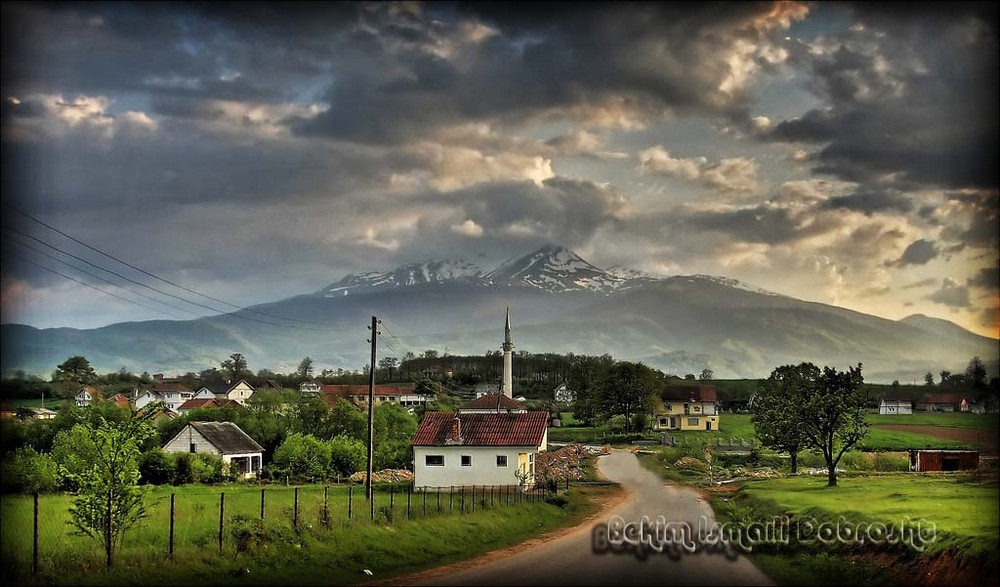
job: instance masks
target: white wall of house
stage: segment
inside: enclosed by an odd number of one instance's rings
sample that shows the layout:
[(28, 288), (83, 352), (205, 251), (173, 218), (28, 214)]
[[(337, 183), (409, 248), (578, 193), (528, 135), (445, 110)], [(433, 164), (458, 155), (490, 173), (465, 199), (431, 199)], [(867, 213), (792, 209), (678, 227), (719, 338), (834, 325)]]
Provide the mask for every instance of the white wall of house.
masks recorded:
[(885, 415), (908, 414), (912, 414), (912, 402), (897, 402), (882, 400), (879, 407), (879, 414)]
[(201, 387), (194, 395), (192, 399), (215, 399), (216, 397), (215, 393), (210, 389), (206, 387)]
[[(534, 456), (539, 451), (539, 447), (525, 446), (518, 447), (496, 446), (414, 446), (414, 487), (440, 488), (479, 485), (516, 485), (520, 482), (515, 474), (520, 466), (527, 470), (533, 483), (533, 471)], [(444, 465), (427, 465), (427, 456), (443, 456)], [(498, 456), (506, 459), (506, 466), (498, 466)], [(471, 458), (469, 465), (463, 465), (463, 456)]]
[(241, 381), (230, 389), (227, 395), (228, 399), (236, 401), (242, 405), (249, 399), (254, 392), (254, 389), (244, 381)]
[(150, 404), (161, 400), (162, 399), (158, 396), (159, 395), (149, 391), (145, 391), (136, 398), (135, 403), (136, 409), (138, 410)]
[(181, 453), (191, 452), (203, 454), (207, 453), (220, 456), (223, 462), (229, 467), (233, 459), (244, 458), (248, 460), (243, 478), (255, 477), (261, 468), (262, 456), (261, 452), (223, 454), (218, 448), (189, 424), (177, 435), (169, 441), (163, 448), (164, 452)]
[(89, 392), (85, 390), (83, 390), (75, 396), (76, 406), (79, 407), (88, 407), (93, 400), (93, 398)]

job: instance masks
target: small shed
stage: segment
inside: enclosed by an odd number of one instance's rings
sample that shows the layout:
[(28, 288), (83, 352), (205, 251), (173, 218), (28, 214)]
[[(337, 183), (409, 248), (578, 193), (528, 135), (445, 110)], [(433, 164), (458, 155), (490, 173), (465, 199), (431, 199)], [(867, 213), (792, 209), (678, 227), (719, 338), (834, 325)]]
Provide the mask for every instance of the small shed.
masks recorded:
[(972, 470), (977, 469), (979, 465), (979, 451), (971, 450), (924, 449), (910, 450), (910, 471), (922, 472), (931, 471), (949, 471)]

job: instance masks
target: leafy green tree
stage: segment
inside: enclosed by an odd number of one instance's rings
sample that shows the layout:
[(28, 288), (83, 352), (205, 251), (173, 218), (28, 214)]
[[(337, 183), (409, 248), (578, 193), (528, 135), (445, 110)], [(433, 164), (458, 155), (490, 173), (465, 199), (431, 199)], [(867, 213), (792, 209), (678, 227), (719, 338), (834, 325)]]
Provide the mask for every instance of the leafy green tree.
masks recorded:
[(331, 461), (331, 450), (329, 444), (318, 439), (310, 434), (291, 433), (274, 453), (273, 466), (274, 470), (284, 475), (301, 478), (327, 478)]
[(144, 484), (159, 485), (171, 484), (173, 481), (175, 469), (168, 455), (162, 449), (156, 448), (142, 454), (139, 461), (140, 483)]
[(93, 456), (89, 468), (81, 472), (68, 471), (64, 473), (72, 476), (77, 490), (70, 510), (71, 522), (80, 534), (92, 537), (105, 547), (107, 567), (111, 568), (114, 553), (121, 545), (126, 532), (146, 516), (143, 501), (144, 489), (138, 487), (140, 446), (144, 440), (154, 434), (146, 419), (134, 418), (122, 423), (103, 422), (98, 426), (86, 425), (86, 446), (80, 447), (82, 453)]
[(58, 382), (71, 383), (75, 385), (84, 385), (92, 383), (97, 379), (96, 373), (86, 358), (82, 356), (72, 356), (61, 364), (57, 366), (52, 375), (52, 382)]
[(343, 435), (338, 435), (327, 442), (330, 449), (330, 468), (335, 474), (346, 477), (354, 473), (365, 469), (367, 460), (367, 451), (365, 443), (361, 440)]
[(969, 363), (965, 372), (965, 378), (968, 383), (978, 389), (987, 389), (987, 374), (985, 366), (981, 359), (976, 355)]
[(924, 377), (925, 385), (928, 386), (934, 386), (934, 378), (932, 373), (931, 372), (927, 372)]
[(242, 378), (250, 377), (252, 373), (248, 367), (247, 361), (243, 354), (237, 352), (230, 355), (228, 359), (222, 362), (220, 366), (222, 371), (233, 381)]
[(616, 364), (609, 369), (603, 381), (599, 402), (601, 410), (606, 417), (617, 415), (623, 415), (625, 432), (630, 432), (633, 422), (634, 414), (647, 413), (651, 405), (656, 377), (654, 371), (642, 363), (628, 362), (623, 361)]
[[(759, 422), (762, 426), (763, 438), (768, 438), (771, 433), (778, 434), (794, 426), (802, 440), (802, 446), (823, 455), (828, 471), (828, 486), (837, 486), (836, 467), (845, 453), (863, 439), (869, 428), (864, 414), (868, 398), (864, 390), (861, 364), (842, 372), (830, 367), (819, 368), (809, 362), (795, 366), (778, 367), (769, 378), (770, 384), (780, 394), (786, 394), (787, 401), (781, 403), (773, 402), (769, 408), (778, 412), (772, 414), (763, 408), (755, 408), (755, 427)], [(769, 402), (765, 397), (759, 397), (754, 403)], [(767, 427), (769, 420), (776, 424), (772, 430)]]
[(714, 379), (714, 371), (708, 368), (704, 368), (700, 375), (699, 379), (703, 381), (710, 381)]
[(758, 389), (751, 406), (751, 422), (754, 426), (757, 436), (763, 445), (778, 451), (790, 453), (791, 474), (797, 474), (797, 457), (804, 444), (804, 440), (799, 423), (800, 416), (798, 403), (809, 387), (816, 385), (821, 373), (819, 368), (809, 363), (803, 363), (799, 365), (788, 365), (776, 368), (768, 379), (759, 381)]
[(385, 357), (379, 361), (378, 364), (379, 369), (389, 372), (386, 381), (392, 381), (393, 377), (393, 371), (395, 370), (399, 363), (398, 359), (395, 357)]
[(572, 406), (574, 417), (589, 426), (594, 424), (596, 418), (599, 414), (599, 393), (607, 372), (613, 364), (613, 359), (608, 354), (604, 357), (593, 357), (587, 356), (579, 358), (570, 367), (567, 379), (567, 386), (577, 393)]
[(18, 491), (27, 493), (55, 491), (59, 482), (57, 465), (50, 455), (36, 452), (31, 446), (21, 446), (4, 458), (0, 477), (4, 493)]
[(327, 419), (327, 431), (331, 437), (342, 434), (356, 439), (367, 439), (367, 416), (364, 412), (347, 400), (340, 399), (330, 408)]
[(296, 373), (299, 377), (308, 378), (312, 377), (313, 371), (313, 361), (310, 356), (306, 356), (299, 364)]

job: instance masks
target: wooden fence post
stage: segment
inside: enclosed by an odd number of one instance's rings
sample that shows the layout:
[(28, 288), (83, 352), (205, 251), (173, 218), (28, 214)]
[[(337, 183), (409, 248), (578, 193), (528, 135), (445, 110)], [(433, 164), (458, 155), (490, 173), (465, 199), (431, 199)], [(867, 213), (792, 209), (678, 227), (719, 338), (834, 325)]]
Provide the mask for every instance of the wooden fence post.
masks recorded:
[(294, 490), (293, 515), (293, 528), (298, 531), (298, 519), (299, 491), (299, 487), (295, 487)]
[(32, 567), (32, 573), (37, 575), (38, 571), (39, 545), (39, 494), (36, 490), (33, 495), (33, 544)]
[(409, 520), (410, 518), (410, 509), (412, 490), (412, 485), (407, 486), (407, 500), (406, 519)]
[(175, 493), (172, 493), (170, 503), (169, 539), (169, 558), (173, 559), (174, 551), (175, 527)]
[(451, 513), (453, 510), (453, 492), (454, 486), (449, 486), (449, 512)]
[(348, 518), (351, 519), (352, 517), (352, 513), (353, 491), (353, 485), (349, 485), (349, 491), (348, 514)]
[(463, 514), (465, 511), (465, 498), (464, 485), (462, 485), (460, 491), (461, 491), (460, 498), (460, 510)]
[(323, 524), (327, 526), (329, 522), (328, 509), (328, 491), (329, 487), (324, 485), (323, 515)]
[(390, 485), (390, 502), (389, 515), (390, 519), (391, 519), (394, 509), (394, 485)]
[(223, 551), (224, 535), (224, 518), (225, 498), (225, 494), (223, 491), (220, 495), (220, 504), (219, 527), (219, 533), (218, 537), (219, 545), (219, 549), (220, 555)]
[(260, 519), (264, 521), (265, 515), (265, 489), (263, 488), (261, 489), (260, 510)]
[(476, 491), (476, 487), (474, 483), (472, 487), (471, 502), (471, 511), (474, 512), (475, 510)]

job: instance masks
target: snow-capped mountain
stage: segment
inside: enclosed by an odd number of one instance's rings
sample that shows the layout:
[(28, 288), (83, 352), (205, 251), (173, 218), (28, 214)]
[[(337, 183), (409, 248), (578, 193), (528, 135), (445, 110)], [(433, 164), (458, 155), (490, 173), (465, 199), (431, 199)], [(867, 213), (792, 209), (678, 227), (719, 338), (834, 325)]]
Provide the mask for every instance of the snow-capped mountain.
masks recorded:
[(482, 270), (474, 264), (460, 260), (439, 260), (405, 265), (384, 273), (370, 272), (348, 275), (339, 281), (324, 288), (321, 293), (326, 297), (344, 296), (357, 291), (368, 291), (373, 289), (390, 288), (437, 282), (452, 281), (478, 282), (482, 276)]
[(556, 245), (547, 245), (529, 254), (506, 262), (484, 277), (488, 285), (525, 285), (553, 293), (559, 293), (582, 290), (608, 294), (624, 286), (628, 280), (612, 274), (595, 266), (584, 260), (570, 250)]

